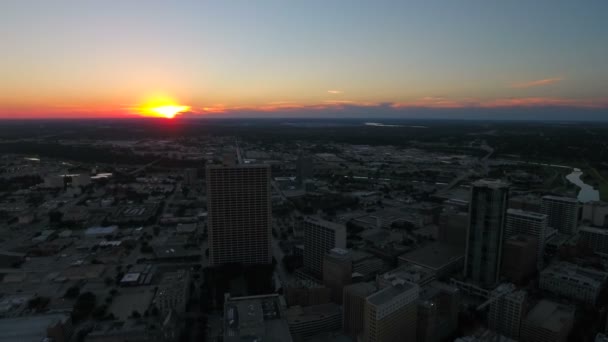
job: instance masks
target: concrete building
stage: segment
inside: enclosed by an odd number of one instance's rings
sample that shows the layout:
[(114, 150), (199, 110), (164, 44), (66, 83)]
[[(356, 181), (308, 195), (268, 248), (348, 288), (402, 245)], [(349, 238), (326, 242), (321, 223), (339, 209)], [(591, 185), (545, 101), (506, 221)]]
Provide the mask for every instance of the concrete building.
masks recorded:
[(600, 271), (588, 268), (584, 268), (574, 264), (566, 262), (557, 262), (552, 264), (542, 271), (540, 275), (539, 287), (544, 290), (573, 299), (581, 301), (592, 305), (596, 304), (598, 297), (608, 277), (608, 272)]
[(323, 278), (323, 260), (326, 253), (335, 248), (346, 249), (346, 227), (343, 225), (324, 220), (314, 217), (305, 217), (302, 223), (304, 228), (304, 248), (303, 263), (305, 270), (318, 279)]
[(547, 234), (547, 215), (516, 209), (508, 209), (507, 213), (505, 229), (505, 240), (513, 236), (523, 234), (533, 236), (536, 240), (537, 244), (536, 251), (537, 269), (540, 270), (544, 267), (544, 251)]
[(293, 340), (297, 342), (307, 340), (316, 335), (342, 330), (342, 310), (339, 305), (332, 303), (324, 304), (305, 307), (297, 306), (290, 307), (286, 312), (286, 317)]
[(396, 282), (395, 284), (369, 296), (366, 300), (364, 328), (362, 341), (369, 342), (375, 341), (379, 342), (386, 341), (413, 341), (416, 339), (417, 317), (417, 303), (419, 296), (419, 288), (416, 284), (405, 282)]
[(228, 293), (225, 297), (224, 308), (224, 333), (223, 340), (227, 342), (255, 341), (284, 342), (293, 342), (286, 318), (284, 301), (281, 296), (276, 294), (242, 297), (231, 297)]
[(582, 221), (586, 224), (597, 227), (601, 227), (608, 228), (608, 203), (599, 201), (591, 201), (583, 204), (582, 217)]
[(323, 282), (325, 286), (331, 289), (331, 295), (332, 299), (335, 303), (342, 304), (342, 296), (343, 288), (352, 283), (352, 259), (348, 250), (338, 248), (334, 248), (325, 255), (323, 262)]
[(345, 334), (356, 340), (359, 335), (363, 332), (365, 307), (366, 298), (378, 290), (372, 281), (365, 283), (357, 283), (345, 287), (343, 293), (343, 330)]
[(385, 270), (386, 266), (383, 260), (372, 254), (361, 250), (352, 250), (350, 251), (353, 261), (353, 274), (361, 278), (365, 281), (373, 280), (377, 274)]
[(525, 342), (563, 342), (567, 341), (570, 332), (572, 328), (575, 314), (575, 307), (563, 305), (546, 300), (542, 300), (530, 310), (522, 324), (520, 341)]
[(464, 276), (483, 287), (491, 288), (499, 281), (500, 265), (502, 256), (503, 238), (509, 191), (508, 183), (498, 180), (480, 180), (473, 183), (471, 190), (471, 202), (469, 212), (469, 224), (465, 257), (465, 265)]
[(537, 250), (538, 244), (536, 239), (533, 236), (521, 234), (523, 235), (515, 235), (505, 240), (503, 247), (503, 251), (501, 269), (501, 276), (505, 277), (512, 283), (523, 285), (528, 279), (534, 275), (537, 270)]
[(604, 228), (588, 227), (579, 227), (579, 242), (585, 246), (591, 249), (595, 252), (601, 253), (608, 254), (608, 229)]
[(161, 279), (156, 295), (154, 299), (154, 303), (163, 317), (167, 316), (173, 309), (177, 314), (181, 314), (185, 313), (190, 294), (190, 277), (187, 271), (183, 270), (177, 270), (179, 271), (164, 273)]
[(216, 266), (230, 263), (253, 264), (270, 264), (272, 259), (271, 246), (271, 222), (270, 169), (268, 165), (239, 164), (232, 166), (221, 166), (215, 165), (207, 167), (207, 199), (209, 243), (209, 266)]
[(543, 214), (547, 215), (547, 223), (549, 227), (555, 229), (564, 234), (572, 235), (576, 233), (578, 224), (579, 204), (577, 199), (575, 198), (552, 196), (543, 196), (541, 204), (543, 205), (541, 210)]
[(518, 341), (520, 337), (521, 324), (527, 311), (527, 294), (524, 290), (519, 290), (501, 296), (490, 304), (488, 315), (488, 327), (504, 336), (511, 338)]
[(455, 332), (458, 327), (458, 315), (460, 303), (460, 293), (458, 289), (445, 283), (435, 281), (420, 288), (420, 294), (418, 303), (417, 332), (417, 341), (422, 342), (441, 341), (446, 340), (449, 336)]

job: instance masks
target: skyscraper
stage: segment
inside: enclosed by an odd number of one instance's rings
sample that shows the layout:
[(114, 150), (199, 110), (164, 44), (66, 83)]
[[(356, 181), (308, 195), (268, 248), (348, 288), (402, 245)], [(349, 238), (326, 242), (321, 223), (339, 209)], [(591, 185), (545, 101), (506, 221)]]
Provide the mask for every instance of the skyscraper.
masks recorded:
[(346, 249), (346, 227), (343, 225), (324, 220), (314, 217), (305, 217), (303, 222), (304, 230), (304, 243), (303, 264), (306, 271), (318, 279), (322, 279), (323, 275), (323, 260), (326, 253), (335, 248)]
[(215, 266), (230, 263), (238, 263), (251, 265), (258, 264), (270, 264), (272, 259), (271, 248), (271, 226), (270, 171), (269, 165), (239, 164), (225, 166), (213, 165), (207, 167), (206, 173), (209, 239), (209, 266)]
[(491, 288), (498, 282), (499, 276), (504, 230), (509, 188), (507, 183), (499, 180), (480, 180), (473, 183), (471, 191), (471, 198), (469, 212), (469, 225), (467, 233), (467, 241), (465, 259), (465, 276), (482, 287)]
[(547, 232), (547, 215), (516, 209), (508, 209), (507, 213), (505, 231), (505, 240), (513, 236), (523, 234), (533, 236), (537, 242), (536, 253), (537, 251), (537, 267), (539, 270), (543, 268), (544, 249)]
[(575, 198), (552, 196), (543, 196), (541, 203), (541, 210), (543, 214), (547, 215), (547, 225), (552, 228), (557, 230), (562, 233), (570, 235), (576, 233), (578, 222), (578, 215), (579, 207), (578, 200)]

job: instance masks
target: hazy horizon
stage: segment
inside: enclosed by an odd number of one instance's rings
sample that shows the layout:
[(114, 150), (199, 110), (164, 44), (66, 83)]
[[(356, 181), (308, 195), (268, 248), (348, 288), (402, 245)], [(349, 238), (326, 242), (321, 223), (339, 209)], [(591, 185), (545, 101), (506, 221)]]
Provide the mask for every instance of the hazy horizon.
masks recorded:
[(199, 115), (285, 117), (349, 117), (372, 116), (437, 118), (544, 119), (608, 120), (608, 67), (604, 59), (608, 56), (608, 27), (605, 23), (608, 1), (587, 1), (584, 5), (567, 1), (451, 2), (399, 1), (308, 2), (294, 3), (267, 0), (253, 3), (246, 1), (217, 2), (207, 1), (108, 1), (104, 2), (5, 0), (0, 17), (0, 35), (6, 51), (0, 67), (0, 118), (70, 118)]

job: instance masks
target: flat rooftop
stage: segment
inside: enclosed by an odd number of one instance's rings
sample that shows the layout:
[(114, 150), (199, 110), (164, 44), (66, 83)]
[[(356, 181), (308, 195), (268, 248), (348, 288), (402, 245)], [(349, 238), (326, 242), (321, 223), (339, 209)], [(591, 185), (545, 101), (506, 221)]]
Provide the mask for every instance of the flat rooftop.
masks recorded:
[(374, 294), (370, 295), (367, 299), (367, 301), (376, 306), (382, 305), (389, 302), (394, 298), (418, 286), (414, 284), (407, 282), (403, 282), (386, 288)]
[(438, 270), (451, 264), (460, 261), (464, 256), (464, 251), (462, 247), (439, 242), (434, 242), (399, 257), (399, 259), (408, 262), (429, 268), (434, 270)]
[(224, 341), (230, 342), (255, 341), (288, 342), (292, 341), (288, 326), (282, 312), (282, 307), (281, 298), (277, 295), (267, 295), (263, 296), (258, 296), (227, 298), (224, 307)]
[(564, 326), (566, 321), (574, 319), (575, 307), (563, 305), (547, 300), (541, 300), (528, 314), (525, 320), (525, 325), (531, 325), (555, 332), (559, 332)]
[(507, 209), (507, 214), (511, 215), (515, 215), (533, 219), (540, 220), (544, 219), (548, 216), (547, 215), (529, 211), (527, 211), (519, 209)]

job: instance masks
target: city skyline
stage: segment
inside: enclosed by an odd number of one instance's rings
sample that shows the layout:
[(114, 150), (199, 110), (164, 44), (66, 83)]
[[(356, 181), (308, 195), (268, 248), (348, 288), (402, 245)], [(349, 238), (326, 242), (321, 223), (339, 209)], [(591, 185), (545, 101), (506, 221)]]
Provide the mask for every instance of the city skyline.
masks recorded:
[(140, 2), (6, 1), (0, 14), (0, 35), (6, 50), (0, 69), (0, 119), (134, 117), (138, 116), (237, 117), (364, 117), (605, 120), (608, 107), (608, 70), (604, 60), (608, 52), (608, 26), (603, 22), (608, 2), (588, 1), (583, 5), (565, 1), (552, 1), (488, 3), (477, 0), (463, 3), (409, 1), (405, 2), (323, 2), (287, 3), (275, 1), (250, 2), (150, 1), (143, 6)]

